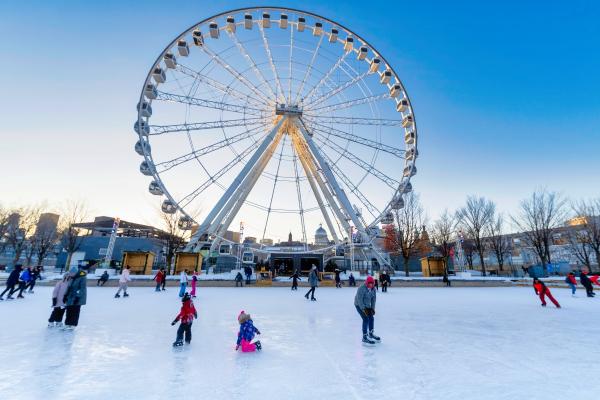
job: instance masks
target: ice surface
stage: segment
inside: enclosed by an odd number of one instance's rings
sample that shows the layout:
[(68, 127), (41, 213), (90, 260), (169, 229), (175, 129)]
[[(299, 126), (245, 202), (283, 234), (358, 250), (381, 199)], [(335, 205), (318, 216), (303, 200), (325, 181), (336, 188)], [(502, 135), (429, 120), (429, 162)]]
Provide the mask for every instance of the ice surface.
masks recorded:
[[(113, 299), (115, 288), (89, 288), (87, 305), (83, 307), (80, 325), (73, 333), (45, 328), (50, 311), (50, 287), (36, 287), (36, 292), (22, 300), (0, 302), (0, 361), (0, 399), (237, 399), (445, 399), (527, 399), (589, 399), (597, 397), (600, 384), (598, 377), (600, 354), (600, 299), (572, 298), (566, 289), (552, 289), (564, 309), (542, 308), (531, 288), (391, 288), (388, 294), (378, 293), (376, 331), (384, 341), (373, 348), (361, 345), (360, 320), (353, 306), (354, 289), (317, 288), (317, 302), (305, 301), (303, 288), (296, 293), (284, 288), (200, 288), (195, 303), (200, 315), (194, 324), (192, 345), (174, 350), (171, 346), (177, 328), (169, 326), (180, 306), (176, 287), (157, 294), (150, 288), (130, 288), (130, 298)], [(241, 309), (250, 313), (262, 333), (263, 352), (254, 354), (235, 353), (234, 348), (238, 326), (236, 318)]]

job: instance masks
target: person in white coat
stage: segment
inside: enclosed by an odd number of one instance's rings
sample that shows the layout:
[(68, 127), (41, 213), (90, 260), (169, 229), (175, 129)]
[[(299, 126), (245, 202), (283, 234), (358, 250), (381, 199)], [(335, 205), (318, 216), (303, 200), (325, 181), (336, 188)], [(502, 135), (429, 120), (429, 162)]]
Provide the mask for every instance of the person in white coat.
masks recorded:
[(69, 277), (68, 273), (65, 273), (62, 280), (56, 283), (52, 295), (52, 305), (53, 309), (48, 321), (48, 327), (61, 327), (63, 324), (62, 320), (64, 315), (66, 306), (65, 301), (65, 297), (69, 284)]
[(128, 283), (131, 280), (130, 275), (130, 266), (127, 265), (123, 271), (122, 270), (121, 276), (119, 280), (119, 287), (117, 293), (115, 294), (115, 298), (119, 298), (121, 290), (125, 291), (124, 292), (123, 297), (127, 297), (130, 295), (127, 293)]
[(179, 297), (182, 298), (186, 292), (186, 290), (188, 282), (188, 278), (187, 269), (180, 273), (180, 286)]

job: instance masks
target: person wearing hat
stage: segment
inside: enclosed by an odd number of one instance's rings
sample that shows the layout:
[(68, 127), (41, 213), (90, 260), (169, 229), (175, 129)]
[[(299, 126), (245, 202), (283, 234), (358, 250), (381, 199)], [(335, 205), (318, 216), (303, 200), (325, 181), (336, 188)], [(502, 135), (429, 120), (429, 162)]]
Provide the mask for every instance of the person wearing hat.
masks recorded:
[(309, 294), (311, 295), (310, 300), (312, 301), (316, 301), (316, 299), (314, 296), (315, 291), (319, 280), (317, 272), (317, 268), (313, 263), (311, 270), (309, 274), (308, 281), (311, 288), (305, 295), (306, 300), (307, 299), (309, 298)]
[(237, 351), (241, 348), (242, 352), (253, 352), (257, 350), (261, 350), (262, 348), (260, 341), (252, 342), (256, 334), (261, 335), (260, 331), (254, 326), (250, 314), (245, 313), (245, 311), (241, 311), (238, 317), (238, 321), (240, 325), (240, 329), (238, 333), (238, 336), (235, 350)]
[(65, 329), (70, 330), (74, 329), (78, 324), (81, 306), (86, 304), (87, 294), (87, 274), (84, 270), (80, 270), (76, 267), (72, 267), (69, 272), (70, 280), (66, 293), (64, 297), (66, 300), (66, 308)]
[(185, 343), (190, 344), (192, 337), (191, 327), (194, 319), (197, 318), (197, 312), (194, 306), (193, 302), (189, 293), (184, 293), (181, 300), (182, 302), (182, 306), (180, 312), (171, 324), (173, 327), (179, 320), (180, 322), (177, 332), (176, 340), (173, 344), (174, 347), (183, 346), (184, 335), (185, 333)]
[(355, 296), (354, 305), (362, 320), (362, 325), (363, 343), (370, 344), (374, 344), (380, 341), (380, 338), (374, 334), (374, 321), (376, 298), (375, 281), (372, 276), (368, 276), (364, 284), (358, 288)]

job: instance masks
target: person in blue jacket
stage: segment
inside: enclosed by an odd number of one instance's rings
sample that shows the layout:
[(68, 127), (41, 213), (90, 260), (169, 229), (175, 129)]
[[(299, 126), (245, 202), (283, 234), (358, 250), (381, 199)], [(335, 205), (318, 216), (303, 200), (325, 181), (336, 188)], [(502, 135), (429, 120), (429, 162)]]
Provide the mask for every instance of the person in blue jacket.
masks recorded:
[(14, 289), (9, 293), (9, 298), (15, 291), (19, 290), (19, 292), (17, 298), (24, 298), (23, 293), (25, 289), (31, 280), (32, 279), (31, 268), (32, 267), (29, 267), (24, 269), (21, 273), (19, 277), (19, 287)]
[(8, 296), (7, 299), (13, 299), (11, 296), (12, 293), (17, 290), (15, 287), (18, 284), (22, 266), (18, 263), (11, 272), (6, 282), (6, 288), (0, 295), (0, 301), (4, 300), (3, 298), (4, 294), (8, 292)]
[(359, 287), (356, 293), (354, 301), (354, 305), (362, 320), (362, 329), (363, 337), (362, 342), (366, 344), (374, 344), (380, 341), (380, 337), (374, 334), (374, 320), (376, 300), (375, 280), (372, 276), (368, 276), (366, 279), (364, 284)]

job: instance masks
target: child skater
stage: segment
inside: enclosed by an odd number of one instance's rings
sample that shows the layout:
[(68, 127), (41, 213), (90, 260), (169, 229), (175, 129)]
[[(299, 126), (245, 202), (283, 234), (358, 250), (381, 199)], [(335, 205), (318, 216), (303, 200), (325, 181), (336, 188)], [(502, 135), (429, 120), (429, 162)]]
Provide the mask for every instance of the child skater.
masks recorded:
[(572, 292), (572, 296), (575, 297), (577, 282), (575, 276), (573, 272), (570, 272), (565, 279), (565, 281), (569, 286), (570, 287)]
[(196, 298), (196, 287), (198, 278), (198, 274), (197, 271), (194, 271), (192, 278), (192, 282), (191, 287), (192, 285), (192, 289), (190, 293), (192, 298)]
[(194, 318), (197, 318), (197, 313), (192, 300), (189, 293), (185, 293), (182, 298), (182, 306), (180, 312), (175, 319), (171, 324), (173, 326), (180, 320), (180, 325), (177, 331), (177, 335), (176, 340), (173, 344), (174, 347), (182, 346), (183, 344), (184, 332), (185, 334), (185, 340), (187, 344), (190, 344), (192, 337), (191, 329)]
[(260, 341), (252, 342), (256, 334), (261, 335), (260, 331), (254, 326), (250, 314), (247, 314), (243, 311), (241, 311), (238, 317), (238, 321), (240, 325), (240, 329), (238, 335), (236, 347), (236, 351), (241, 348), (242, 352), (253, 352), (262, 348)]
[(65, 273), (63, 279), (56, 284), (53, 291), (52, 296), (52, 305), (53, 309), (48, 322), (48, 327), (63, 327), (63, 322), (62, 322), (66, 307), (64, 300), (65, 295), (67, 291), (69, 284), (69, 277), (68, 273)]
[(560, 304), (555, 300), (550, 291), (542, 281), (537, 278), (534, 278), (533, 283), (535, 293), (540, 297), (542, 304), (543, 308), (544, 307), (546, 306), (546, 302), (544, 297), (547, 296), (554, 304), (557, 308), (561, 308)]
[(298, 281), (301, 280), (298, 272), (296, 270), (294, 273), (289, 279), (292, 279), (292, 285), (291, 290), (298, 290)]

